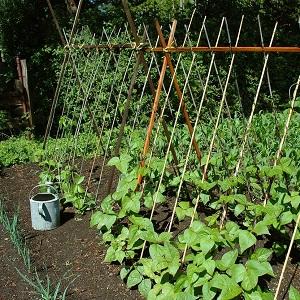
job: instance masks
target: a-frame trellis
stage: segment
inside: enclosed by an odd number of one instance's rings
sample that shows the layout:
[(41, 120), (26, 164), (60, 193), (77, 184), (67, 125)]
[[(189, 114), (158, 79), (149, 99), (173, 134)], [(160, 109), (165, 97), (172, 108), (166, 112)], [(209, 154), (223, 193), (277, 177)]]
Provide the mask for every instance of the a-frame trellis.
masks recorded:
[[(251, 152), (251, 131), (263, 84), (267, 84), (272, 100), (272, 88), (268, 65), (272, 53), (293, 53), (297, 57), (300, 52), (300, 47), (283, 47), (273, 46), (278, 24), (275, 24), (268, 46), (265, 46), (260, 20), (258, 19), (261, 42), (261, 46), (238, 46), (242, 34), (244, 17), (242, 17), (233, 43), (226, 18), (222, 18), (217, 37), (213, 47), (208, 35), (206, 20), (204, 17), (195, 45), (191, 40), (190, 29), (193, 19), (192, 15), (181, 46), (177, 45), (176, 34), (177, 21), (173, 21), (167, 42), (164, 37), (159, 22), (155, 22), (157, 37), (155, 45), (151, 40), (147, 27), (137, 30), (125, 0), (123, 3), (129, 26), (124, 29), (125, 42), (119, 43), (111, 43), (112, 35), (120, 35), (120, 30), (103, 31), (102, 44), (74, 44), (77, 24), (82, 3), (80, 0), (71, 34), (67, 37), (61, 30), (52, 9), (54, 20), (66, 50), (45, 136), (45, 147), (51, 130), (57, 102), (61, 94), (61, 86), (66, 77), (67, 66), (71, 67), (67, 75), (72, 79), (67, 85), (78, 85), (78, 95), (82, 97), (80, 113), (77, 120), (72, 145), (76, 149), (76, 140), (79, 136), (84, 112), (88, 113), (91, 125), (88, 130), (94, 130), (98, 137), (95, 152), (88, 179), (86, 193), (90, 188), (93, 169), (99, 152), (104, 156), (97, 185), (96, 198), (102, 181), (103, 169), (108, 158), (120, 154), (125, 127), (128, 123), (134, 88), (141, 71), (145, 76), (140, 100), (144, 95), (148, 83), (153, 100), (150, 116), (140, 163), (142, 167), (148, 164), (152, 157), (159, 135), (163, 135), (166, 140), (163, 158), (163, 166), (154, 196), (152, 208), (149, 213), (151, 221), (156, 211), (158, 199), (168, 166), (172, 160), (172, 165), (180, 178), (167, 226), (168, 233), (172, 231), (176, 210), (186, 190), (185, 183), (186, 175), (190, 169), (200, 171), (200, 187), (210, 180), (208, 173), (212, 156), (216, 147), (223, 147), (221, 140), (218, 136), (220, 125), (226, 118), (230, 119), (232, 112), (228, 103), (228, 90), (232, 85), (240, 99), (239, 85), (236, 79), (235, 66), (238, 53), (262, 53), (263, 63), (249, 116), (244, 119), (245, 125), (242, 137), (235, 140), (239, 150), (234, 169), (226, 170), (226, 176), (239, 177), (247, 150)], [(113, 60), (115, 73), (122, 73), (118, 96), (114, 95), (113, 86), (104, 110), (104, 116), (101, 121), (97, 120), (89, 102), (91, 93), (96, 81), (104, 81), (108, 73), (114, 71), (108, 67)], [(200, 144), (196, 134), (201, 126), (202, 115), (209, 100), (208, 93), (212, 77), (216, 77), (220, 92), (216, 115), (211, 114), (213, 125), (210, 137)], [(274, 156), (273, 166), (277, 165), (281, 157), (299, 90), (300, 78), (299, 76), (294, 85), (288, 114), (283, 131), (278, 139), (278, 148)], [(190, 83), (196, 67), (199, 53), (207, 53), (209, 60), (207, 71), (205, 75), (196, 72), (198, 82), (201, 87), (201, 97), (196, 100)], [(97, 53), (95, 68), (87, 78), (87, 84), (81, 81), (85, 74), (78, 71), (74, 54), (86, 51), (88, 59)], [(186, 124), (189, 144), (183, 151), (184, 155), (183, 163), (179, 168), (178, 149), (173, 145), (181, 116)], [(226, 75), (221, 78), (216, 60), (219, 53), (228, 55)], [(117, 124), (116, 120), (123, 93), (127, 94), (115, 139), (111, 136)], [(193, 204), (193, 212), (190, 219), (190, 227), (198, 211), (202, 195), (199, 189)], [(166, 111), (173, 108), (171, 98), (174, 91), (177, 99), (172, 122), (166, 122), (165, 117)], [(228, 211), (227, 204), (223, 203), (220, 219), (220, 227), (224, 224)], [(125, 52), (129, 53), (129, 60), (124, 68), (120, 68), (121, 61), (119, 53)], [(299, 214), (287, 256), (288, 260), (300, 219)], [(107, 185), (110, 193), (115, 176), (115, 170), (112, 170)], [(139, 173), (137, 180), (142, 192), (147, 184)], [(151, 76), (151, 69), (159, 74), (157, 87)], [(271, 181), (264, 194), (264, 206), (268, 202)], [(108, 135), (103, 143), (104, 125), (107, 121), (108, 125)], [(74, 165), (76, 151), (74, 150), (67, 158)], [(277, 298), (285, 269), (285, 262), (276, 293)], [(182, 62), (184, 55), (191, 55), (188, 66)], [(63, 137), (65, 133), (59, 126), (55, 137)], [(161, 66), (157, 61), (157, 54), (164, 54)], [(188, 248), (187, 243), (182, 256), (184, 263)], [(141, 111), (137, 111), (133, 122), (134, 126)], [(236, 128), (230, 127), (231, 135), (236, 135)], [(178, 80), (178, 73), (184, 74), (184, 80)], [(61, 162), (66, 153), (58, 153)], [(66, 114), (68, 109), (66, 104), (61, 114)], [(146, 242), (140, 254), (143, 258)], [(168, 70), (171, 76), (166, 80)], [(225, 42), (230, 46), (221, 46)], [(52, 4), (47, 0), (50, 9)], [(176, 61), (172, 60), (176, 53)], [(102, 92), (102, 84), (98, 92)], [(113, 97), (115, 102), (110, 102)], [(133, 35), (134, 41), (130, 40)], [(224, 31), (226, 38), (224, 42)]]

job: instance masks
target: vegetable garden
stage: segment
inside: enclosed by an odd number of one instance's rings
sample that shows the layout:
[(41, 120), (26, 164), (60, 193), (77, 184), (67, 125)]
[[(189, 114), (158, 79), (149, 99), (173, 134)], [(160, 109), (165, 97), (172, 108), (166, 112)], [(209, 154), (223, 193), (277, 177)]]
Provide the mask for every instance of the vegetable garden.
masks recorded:
[[(287, 86), (287, 100), (284, 106), (278, 104), (279, 95), (276, 90), (276, 71), (283, 55), (293, 55), (295, 60), (299, 58), (299, 47), (282, 47), (275, 37), (279, 23), (274, 24), (273, 32), (263, 33), (263, 25), (258, 17), (256, 33), (260, 43), (259, 47), (245, 47), (248, 38), (243, 36), (244, 16), (237, 28), (231, 28), (226, 18), (222, 18), (218, 29), (210, 28), (208, 19), (204, 17), (201, 27), (194, 31), (193, 14), (187, 24), (177, 24), (176, 20), (164, 30), (156, 20), (155, 31), (145, 25), (135, 28), (130, 12), (124, 0), (129, 23), (119, 30), (113, 27), (104, 28), (101, 38), (93, 36), (87, 27), (76, 30), (80, 9), (79, 5), (71, 33), (62, 32), (65, 43), (64, 56), (43, 145), (39, 148), (43, 170), (40, 176), (41, 183), (50, 182), (61, 192), (63, 205), (71, 204), (79, 215), (92, 210), (90, 226), (96, 228), (107, 247), (105, 261), (123, 265), (120, 275), (129, 288), (137, 288), (146, 299), (282, 299), (288, 294), (289, 299), (300, 299), (299, 286), (290, 286), (288, 293), (281, 288), (287, 266), (292, 261), (300, 262), (296, 254), (299, 250), (300, 195), (299, 186), (300, 174), (299, 112), (300, 103), (299, 92), (300, 76)], [(240, 71), (250, 60), (257, 61), (252, 72), (239, 76)], [(103, 171), (106, 165), (112, 166), (107, 184), (103, 184)], [(176, 36), (176, 25), (185, 28), (185, 35)], [(87, 175), (83, 170), (88, 160), (91, 166)], [(107, 196), (102, 199), (98, 192), (104, 190)]]

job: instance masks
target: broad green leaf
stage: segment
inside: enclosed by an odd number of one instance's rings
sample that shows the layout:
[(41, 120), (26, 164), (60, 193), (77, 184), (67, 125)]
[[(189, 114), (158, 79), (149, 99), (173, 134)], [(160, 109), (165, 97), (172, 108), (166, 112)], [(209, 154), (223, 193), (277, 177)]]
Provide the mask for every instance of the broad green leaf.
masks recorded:
[(129, 275), (127, 279), (127, 284), (128, 288), (130, 288), (134, 286), (135, 286), (140, 283), (143, 279), (142, 275), (136, 270), (133, 270)]
[(140, 217), (133, 216), (129, 217), (129, 220), (135, 225), (136, 225), (141, 228), (146, 229), (152, 229), (153, 231), (153, 225), (151, 221), (149, 220), (151, 219)]
[(258, 235), (270, 234), (268, 228), (268, 227), (265, 223), (264, 221), (261, 221), (257, 223), (252, 231)]
[(221, 293), (218, 299), (223, 300), (228, 300), (233, 299), (239, 295), (241, 294), (242, 290), (238, 284), (232, 279), (227, 275), (223, 274), (216, 274), (211, 281), (211, 286), (221, 290)]
[(234, 211), (234, 215), (237, 216), (238, 216), (245, 210), (245, 206), (241, 204), (237, 204), (235, 207)]
[(111, 245), (107, 250), (106, 255), (104, 259), (105, 262), (112, 262), (116, 260), (115, 255), (115, 250)]
[(151, 290), (151, 285), (152, 287), (151, 280), (149, 279), (144, 279), (139, 283), (138, 288), (139, 291), (146, 299), (148, 295), (150, 290)]
[[(263, 300), (261, 293), (258, 291), (253, 291), (255, 292), (245, 293), (243, 295), (245, 298), (245, 300)], [(273, 300), (273, 298), (271, 299)]]
[(107, 164), (109, 166), (115, 166), (119, 161), (119, 157), (114, 157), (110, 159)]
[(140, 238), (143, 240), (147, 241), (151, 243), (157, 243), (158, 241), (158, 234), (153, 230), (147, 230), (145, 231), (141, 231), (140, 234)]
[(289, 290), (289, 300), (299, 300), (300, 298), (300, 293), (297, 289), (292, 286), (291, 286)]
[(124, 196), (121, 202), (122, 204), (122, 210), (124, 213), (125, 214), (121, 216), (120, 212), (119, 214), (119, 217), (124, 217), (126, 214), (126, 212), (130, 212), (131, 211), (135, 213), (139, 213), (140, 209), (140, 200), (141, 194), (140, 192), (135, 194), (132, 197)]
[(280, 223), (281, 225), (285, 225), (291, 223), (293, 220), (295, 216), (291, 211), (285, 211), (287, 212), (283, 212), (280, 217)]
[(206, 228), (205, 224), (199, 221), (194, 221), (191, 226), (191, 228), (194, 232), (198, 233)]
[(151, 259), (142, 258), (140, 261), (142, 264), (144, 268), (144, 275), (150, 278), (151, 279), (155, 279), (157, 275), (154, 274), (153, 267), (153, 260)]
[(184, 220), (185, 216), (185, 212), (186, 212), (185, 210), (179, 207), (176, 207), (176, 215), (179, 221), (180, 221)]
[(244, 278), (241, 285), (244, 290), (249, 291), (256, 287), (258, 282), (258, 276), (257, 272), (254, 271), (256, 270), (248, 269), (244, 275)]
[(104, 213), (109, 214), (114, 214), (113, 208), (113, 204), (114, 200), (112, 199), (111, 195), (110, 195), (106, 197), (102, 200), (101, 204), (101, 208)]
[(298, 208), (300, 204), (300, 195), (296, 195), (291, 197), (292, 198), (291, 200), (291, 204), (293, 208), (298, 209)]
[(217, 260), (216, 263), (218, 268), (222, 271), (224, 271), (230, 268), (235, 262), (238, 256), (238, 252), (235, 248), (235, 250), (230, 251), (226, 253), (223, 255), (221, 260)]
[(153, 198), (151, 194), (149, 192), (144, 198), (144, 204), (146, 208), (152, 208), (153, 204)]
[(131, 270), (125, 267), (121, 269), (120, 274), (121, 279), (124, 280), (126, 276), (127, 276), (130, 271)]
[(175, 298), (172, 299), (176, 300), (195, 300), (199, 298), (192, 295), (192, 294), (186, 291), (178, 293), (175, 294)]
[(247, 249), (252, 246), (256, 243), (256, 237), (250, 232), (246, 230), (239, 230), (239, 240), (240, 250), (241, 254)]
[(122, 263), (124, 258), (125, 258), (125, 252), (123, 250), (119, 249), (115, 252), (115, 260), (119, 262), (120, 264)]
[(210, 182), (212, 183), (205, 181), (201, 181), (199, 182), (198, 183), (198, 184), (200, 188), (201, 189), (205, 191), (208, 191), (213, 188), (216, 184), (215, 182)]
[(171, 240), (170, 239), (172, 238), (172, 233), (170, 232), (161, 232), (163, 233), (159, 234), (157, 243), (158, 242), (159, 243), (167, 242)]
[(246, 262), (246, 269), (248, 270), (250, 269), (255, 271), (258, 275), (258, 276), (262, 276), (266, 274), (271, 275), (269, 276), (274, 276), (274, 274), (271, 266), (269, 262), (265, 262), (251, 259)]
[(109, 230), (115, 222), (116, 221), (116, 217), (115, 215), (105, 214), (99, 211), (97, 211), (91, 216), (90, 227), (97, 226), (98, 229), (102, 229), (104, 227), (107, 229), (105, 230)]
[(204, 205), (208, 203), (210, 199), (210, 196), (208, 194), (202, 193), (201, 192), (200, 197), (201, 201)]
[(202, 288), (203, 300), (210, 300), (215, 299), (216, 292), (213, 289), (212, 291), (211, 284), (209, 283), (205, 283)]
[(99, 221), (99, 220), (101, 217), (103, 213), (101, 211), (97, 211), (93, 213), (91, 217), (90, 223), (90, 227), (94, 227), (94, 226), (98, 225)]
[(207, 236), (201, 237), (199, 243), (200, 241), (200, 247), (204, 254), (206, 254), (214, 247), (215, 243), (210, 237), (208, 234)]
[(178, 206), (183, 209), (185, 210), (189, 208), (190, 208), (190, 202), (186, 201), (182, 201), (180, 202), (179, 202)]
[(186, 243), (190, 246), (197, 245), (195, 244), (199, 243), (199, 235), (190, 228), (189, 228), (185, 230), (183, 235), (180, 236), (184, 238), (179, 242)]
[(211, 259), (207, 260), (203, 263), (202, 267), (203, 266), (206, 269), (208, 274), (212, 276), (214, 272), (216, 265), (215, 261)]
[(251, 259), (256, 260), (262, 262), (267, 261), (270, 256), (272, 255), (273, 251), (271, 249), (263, 248), (259, 248), (255, 250), (255, 252), (251, 255)]
[(246, 272), (246, 268), (241, 264), (234, 264), (227, 270), (227, 274), (230, 275), (233, 280), (238, 283), (242, 281), (243, 281)]

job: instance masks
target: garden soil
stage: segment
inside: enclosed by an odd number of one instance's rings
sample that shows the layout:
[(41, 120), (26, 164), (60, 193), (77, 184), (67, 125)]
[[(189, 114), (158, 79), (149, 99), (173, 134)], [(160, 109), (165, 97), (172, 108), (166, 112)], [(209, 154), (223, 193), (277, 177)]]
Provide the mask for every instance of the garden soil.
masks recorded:
[[(4, 197), (7, 210), (11, 215), (19, 209), (21, 229), (31, 253), (34, 264), (42, 277), (48, 274), (53, 283), (57, 283), (61, 278), (66, 277), (63, 281), (65, 287), (71, 281), (67, 296), (67, 300), (91, 300), (96, 299), (103, 300), (108, 299), (129, 300), (142, 299), (137, 290), (128, 290), (118, 275), (121, 267), (103, 262), (106, 250), (95, 230), (89, 228), (90, 212), (81, 217), (75, 216), (72, 208), (66, 208), (62, 213), (62, 225), (55, 230), (47, 231), (36, 231), (31, 228), (29, 197), (29, 192), (38, 182), (38, 176), (40, 169), (33, 164), (5, 168), (0, 175), (0, 195)], [(35, 299), (32, 288), (23, 282), (19, 274), (15, 271), (15, 267), (23, 264), (11, 245), (8, 237), (0, 226), (0, 300), (22, 299), (27, 300)], [(277, 300), (288, 299), (288, 289), (291, 284), (300, 290), (300, 271), (298, 267), (299, 255), (298, 251), (293, 251), (286, 270), (280, 294)], [(282, 267), (283, 261), (272, 262), (275, 274), (275, 278), (262, 282), (267, 287), (275, 291)], [(102, 161), (98, 160), (94, 166), (91, 183), (91, 191), (97, 190), (98, 174)], [(106, 186), (111, 174), (109, 168), (105, 168), (99, 198), (103, 199), (107, 193)], [(156, 217), (158, 223), (162, 223), (164, 228), (167, 217), (162, 209)], [(82, 173), (87, 176), (93, 162), (85, 161), (82, 165)], [(186, 227), (185, 223), (174, 231), (180, 232)]]
[[(63, 283), (65, 288), (71, 281), (66, 299), (71, 300), (115, 299), (122, 300), (142, 299), (137, 290), (128, 290), (118, 275), (121, 267), (103, 262), (106, 250), (95, 230), (89, 228), (90, 212), (81, 217), (75, 216), (72, 208), (66, 208), (62, 214), (62, 225), (55, 230), (47, 231), (36, 231), (31, 228), (29, 197), (30, 190), (38, 184), (38, 175), (40, 170), (35, 164), (15, 166), (2, 170), (0, 177), (0, 195), (4, 198), (6, 209), (11, 216), (18, 209), (20, 216), (20, 226), (31, 254), (32, 261), (42, 279), (47, 273), (53, 283), (57, 284), (60, 279), (64, 278)], [(0, 226), (0, 300), (26, 300), (39, 299), (34, 294), (32, 288), (23, 282), (19, 274), (15, 271), (15, 267), (22, 267), (22, 261), (11, 244), (8, 237)], [(110, 172), (106, 169), (104, 173), (104, 182), (108, 180)], [(100, 188), (100, 193), (106, 193), (106, 191)]]

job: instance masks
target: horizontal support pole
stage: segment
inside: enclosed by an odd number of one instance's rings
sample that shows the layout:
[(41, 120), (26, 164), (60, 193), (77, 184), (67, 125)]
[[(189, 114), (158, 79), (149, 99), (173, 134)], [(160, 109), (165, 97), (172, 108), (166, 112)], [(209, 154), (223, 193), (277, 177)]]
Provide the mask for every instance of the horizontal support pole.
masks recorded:
[(233, 47), (227, 46), (209, 47), (202, 46), (198, 47), (180, 47), (164, 48), (160, 47), (151, 49), (145, 49), (145, 51), (154, 52), (174, 52), (178, 53), (183, 52), (221, 52), (240, 53), (244, 52), (263, 53), (272, 53), (270, 52), (279, 53), (300, 53), (300, 47), (271, 47), (249, 46), (241, 46)]
[(232, 47), (228, 46), (208, 47), (204, 46), (196, 47), (165, 47), (167, 48), (160, 47), (150, 48), (143, 44), (135, 45), (135, 43), (130, 44), (118, 44), (110, 45), (106, 44), (100, 45), (74, 45), (66, 46), (66, 48), (81, 49), (90, 50), (94, 49), (97, 50), (106, 49), (113, 50), (128, 49), (149, 52), (167, 52), (171, 53), (196, 52), (204, 52), (227, 53), (300, 53), (300, 47), (279, 47), (281, 46), (273, 47), (249, 46), (242, 46)]

